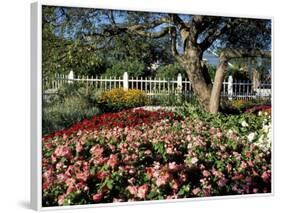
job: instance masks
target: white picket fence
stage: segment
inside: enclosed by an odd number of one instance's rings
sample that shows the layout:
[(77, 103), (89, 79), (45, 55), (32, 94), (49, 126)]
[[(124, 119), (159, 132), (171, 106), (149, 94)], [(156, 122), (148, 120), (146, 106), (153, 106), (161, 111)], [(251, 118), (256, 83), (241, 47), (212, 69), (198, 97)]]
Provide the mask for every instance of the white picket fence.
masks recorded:
[[(177, 79), (163, 79), (136, 77), (129, 77), (127, 72), (124, 73), (122, 78), (111, 77), (107, 78), (100, 76), (93, 77), (85, 76), (75, 76), (72, 70), (68, 75), (57, 75), (50, 79), (45, 79), (43, 85), (43, 95), (47, 96), (51, 94), (55, 94), (62, 85), (75, 83), (76, 82), (85, 83), (87, 90), (90, 89), (102, 91), (109, 90), (114, 88), (133, 89), (139, 89), (145, 91), (149, 96), (160, 95), (181, 94), (186, 97), (192, 97), (193, 93), (192, 88), (190, 81), (182, 78), (181, 74), (178, 74)], [(230, 99), (251, 99), (258, 98), (271, 97), (271, 83), (262, 82), (257, 89), (253, 89), (253, 84), (249, 81), (233, 81), (232, 76), (229, 76), (227, 80), (223, 82), (223, 84), (221, 92), (221, 96)]]

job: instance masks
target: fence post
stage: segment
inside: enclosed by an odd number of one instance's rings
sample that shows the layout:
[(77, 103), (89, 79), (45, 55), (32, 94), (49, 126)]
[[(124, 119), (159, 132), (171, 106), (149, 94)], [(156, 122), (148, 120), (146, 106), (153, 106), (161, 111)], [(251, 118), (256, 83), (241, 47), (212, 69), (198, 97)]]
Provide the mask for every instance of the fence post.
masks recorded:
[(177, 88), (178, 92), (180, 92), (181, 94), (182, 90), (182, 76), (180, 72), (177, 77)]
[(182, 103), (182, 76), (180, 72), (177, 77), (177, 86), (176, 90), (177, 102)]
[(74, 78), (74, 74), (72, 70), (69, 72), (67, 79), (68, 77), (68, 83), (73, 83)]
[(231, 100), (233, 99), (233, 77), (230, 75), (228, 78), (228, 99)]
[(126, 72), (124, 72), (123, 77), (123, 88), (124, 90), (128, 90), (129, 88), (129, 84), (128, 79), (129, 81), (128, 77), (128, 73)]

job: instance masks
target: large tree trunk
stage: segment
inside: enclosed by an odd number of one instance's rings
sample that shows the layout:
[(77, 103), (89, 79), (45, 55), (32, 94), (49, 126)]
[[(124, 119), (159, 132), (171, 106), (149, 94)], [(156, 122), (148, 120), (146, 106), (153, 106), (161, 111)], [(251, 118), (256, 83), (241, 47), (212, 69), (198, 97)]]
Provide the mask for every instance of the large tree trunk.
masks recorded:
[(193, 92), (194, 92), (196, 97), (197, 97), (200, 104), (204, 109), (208, 111), (209, 109), (209, 105), (211, 93), (211, 82), (208, 82), (206, 78), (206, 73), (204, 73), (204, 70), (202, 64), (201, 65), (202, 54), (199, 49), (193, 48), (192, 49), (188, 49), (182, 62), (183, 63), (183, 67), (185, 68), (192, 86)]
[(221, 53), (220, 60), (220, 61), (216, 72), (213, 86), (210, 99), (209, 108), (209, 112), (215, 114), (218, 112), (220, 103), (220, 95), (223, 82), (227, 67), (227, 60), (223, 53), (222, 55)]

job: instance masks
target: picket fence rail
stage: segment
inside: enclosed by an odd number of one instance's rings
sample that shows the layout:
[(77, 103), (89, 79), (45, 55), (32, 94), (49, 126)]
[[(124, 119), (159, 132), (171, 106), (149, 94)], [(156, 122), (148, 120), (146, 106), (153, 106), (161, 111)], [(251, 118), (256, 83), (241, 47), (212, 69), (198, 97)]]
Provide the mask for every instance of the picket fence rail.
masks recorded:
[[(102, 91), (109, 90), (115, 88), (123, 88), (124, 90), (131, 89), (139, 89), (145, 91), (149, 96), (158, 95), (182, 94), (182, 95), (190, 97), (193, 95), (192, 87), (190, 81), (183, 79), (181, 74), (178, 74), (177, 79), (165, 79), (146, 77), (145, 78), (141, 77), (129, 77), (127, 72), (124, 73), (122, 78), (97, 76), (79, 76), (75, 76), (72, 70), (68, 75), (60, 75), (58, 74), (51, 78), (47, 78), (43, 80), (43, 95), (46, 96), (56, 93), (61, 86), (67, 84), (72, 84), (76, 82), (86, 83), (87, 92), (89, 88), (90, 89)], [(223, 82), (221, 92), (221, 96), (230, 99), (251, 99), (271, 97), (271, 84), (267, 82), (262, 82), (258, 85), (254, 85), (251, 81), (234, 81), (231, 75), (227, 80)]]

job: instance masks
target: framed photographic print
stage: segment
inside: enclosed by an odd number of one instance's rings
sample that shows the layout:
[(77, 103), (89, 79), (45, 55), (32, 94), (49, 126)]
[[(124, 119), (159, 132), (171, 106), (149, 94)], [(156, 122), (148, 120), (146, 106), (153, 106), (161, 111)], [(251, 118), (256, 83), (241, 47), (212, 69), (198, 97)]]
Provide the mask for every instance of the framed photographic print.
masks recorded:
[(102, 8), (94, 5), (84, 6), (70, 4), (54, 5), (47, 2), (31, 4), (32, 16), (31, 48), (32, 52), (32, 98), (31, 191), (32, 207), (36, 210), (79, 207), (91, 207), (112, 205), (197, 200), (251, 196), (264, 196), (272, 194), (272, 93), (272, 18), (260, 17), (235, 17), (227, 15), (191, 14), (186, 11), (141, 10), (124, 8)]

